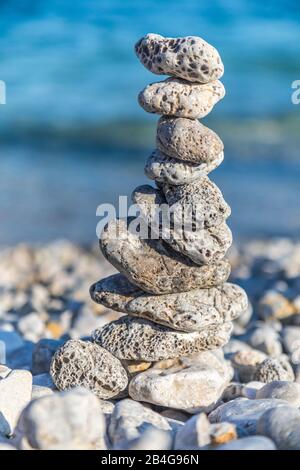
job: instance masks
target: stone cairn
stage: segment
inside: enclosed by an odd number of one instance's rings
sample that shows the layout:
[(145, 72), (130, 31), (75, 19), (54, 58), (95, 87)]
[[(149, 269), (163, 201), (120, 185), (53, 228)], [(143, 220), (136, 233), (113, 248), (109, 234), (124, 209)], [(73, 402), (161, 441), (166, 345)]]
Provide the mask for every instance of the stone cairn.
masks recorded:
[[(135, 47), (136, 54), (144, 66), (153, 73), (172, 76), (165, 80), (150, 84), (139, 95), (138, 101), (145, 111), (161, 115), (157, 127), (156, 148), (145, 165), (145, 174), (156, 183), (156, 188), (146, 185), (134, 190), (132, 198), (147, 223), (153, 221), (153, 207), (167, 205), (174, 209), (172, 223), (167, 231), (161, 224), (155, 225), (160, 236), (153, 239), (139, 236), (130, 229), (131, 218), (109, 221), (101, 236), (100, 247), (106, 259), (120, 272), (98, 282), (91, 287), (92, 300), (126, 315), (93, 332), (91, 341), (69, 340), (54, 356), (51, 368), (52, 377), (57, 387), (62, 390), (79, 385), (89, 388), (101, 399), (130, 397), (136, 400), (193, 413), (201, 411), (209, 412), (219, 403), (224, 390), (232, 378), (232, 369), (224, 358), (222, 348), (229, 340), (233, 322), (247, 307), (247, 296), (239, 286), (227, 282), (230, 272), (230, 264), (224, 257), (232, 242), (232, 236), (226, 221), (231, 211), (218, 187), (206, 176), (223, 161), (223, 143), (213, 131), (199, 122), (225, 94), (224, 86), (219, 80), (225, 70), (217, 50), (199, 37), (165, 38), (156, 34), (149, 34), (138, 41)], [(179, 220), (180, 211), (191, 208), (190, 217), (197, 225), (197, 230), (177, 231), (175, 222)]]

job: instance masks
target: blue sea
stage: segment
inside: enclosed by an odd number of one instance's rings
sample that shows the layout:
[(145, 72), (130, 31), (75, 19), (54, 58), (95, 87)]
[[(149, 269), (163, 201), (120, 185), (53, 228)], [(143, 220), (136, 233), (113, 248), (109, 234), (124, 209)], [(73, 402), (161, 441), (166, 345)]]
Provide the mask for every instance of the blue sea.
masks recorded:
[(0, 105), (0, 244), (12, 244), (23, 241), (40, 242), (62, 237), (87, 244), (96, 239), (96, 207), (103, 202), (116, 203), (119, 195), (129, 195), (135, 186), (147, 182), (143, 172), (144, 162), (154, 147), (157, 117), (145, 113), (137, 104), (137, 94), (149, 82), (164, 79), (148, 72), (138, 61), (134, 52), (134, 44), (144, 33), (153, 32), (168, 36), (200, 35), (219, 50), (225, 65), (224, 83), (226, 88), (226, 97), (203, 122), (217, 132), (225, 143), (225, 162), (210, 176), (220, 187), (232, 209), (230, 224), (236, 238), (275, 236), (300, 236), (300, 105), (291, 104), (292, 83), (300, 78), (300, 3), (295, 0), (264, 2), (256, 0), (74, 0), (0, 0), (0, 79), (6, 83), (6, 105)]

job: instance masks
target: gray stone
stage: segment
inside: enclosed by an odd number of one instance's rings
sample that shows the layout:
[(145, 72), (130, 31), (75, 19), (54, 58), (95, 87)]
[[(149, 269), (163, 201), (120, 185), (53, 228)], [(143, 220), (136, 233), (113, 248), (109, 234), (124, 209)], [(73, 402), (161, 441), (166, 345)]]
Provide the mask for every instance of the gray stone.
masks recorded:
[(128, 219), (128, 221), (120, 219), (121, 220), (110, 221), (102, 233), (100, 245), (103, 254), (112, 265), (121, 272), (134, 284), (147, 292), (155, 294), (163, 294), (168, 293), (183, 292), (198, 288), (202, 288), (216, 286), (224, 283), (228, 279), (230, 272), (230, 265), (228, 261), (224, 260), (212, 265), (197, 265), (188, 259), (175, 252), (166, 244), (160, 240), (143, 240), (134, 232), (131, 222), (135, 223), (135, 220)]
[(155, 150), (147, 160), (144, 171), (147, 177), (159, 183), (167, 183), (171, 185), (179, 185), (191, 183), (203, 176), (205, 176), (219, 166), (222, 162), (224, 158), (224, 153), (220, 152), (213, 161), (209, 162), (194, 163), (186, 161), (181, 161), (175, 158), (170, 157), (159, 150)]
[(220, 81), (215, 81), (206, 84), (190, 83), (184, 80), (176, 78), (169, 78), (163, 81), (154, 83), (147, 86), (139, 93), (138, 100), (141, 107), (146, 111), (150, 113), (155, 113), (161, 115), (173, 116), (192, 119), (199, 119), (204, 117), (211, 112), (215, 104), (225, 96), (225, 89), (223, 85)]
[(240, 382), (246, 383), (252, 381), (257, 369), (257, 365), (262, 363), (266, 359), (266, 355), (260, 351), (254, 350), (249, 351), (240, 351), (235, 353), (231, 359), (232, 365), (237, 373)]
[(248, 435), (252, 435), (256, 434), (256, 426), (259, 419), (266, 411), (272, 408), (286, 406), (286, 401), (274, 399), (251, 400), (244, 398), (238, 398), (220, 406), (209, 414), (209, 419), (211, 423), (215, 423), (225, 421), (235, 424), (239, 433), (243, 433)]
[(13, 370), (4, 378), (0, 379), (0, 435), (8, 436), (12, 435), (15, 429), (17, 422), (22, 411), (30, 401), (32, 389), (32, 376), (29, 371), (19, 370)]
[(52, 448), (54, 446), (58, 448), (83, 446), (84, 447), (94, 444), (105, 435), (105, 420), (97, 397), (87, 390), (80, 388), (76, 388), (65, 392), (60, 392), (32, 401), (24, 411), (21, 418), (26, 437), (29, 443), (33, 448), (44, 450)]
[(268, 451), (272, 450), (276, 450), (276, 446), (272, 440), (263, 436), (247, 436), (249, 437), (244, 437), (240, 439), (233, 440), (227, 443), (211, 448), (211, 450), (225, 451), (254, 450), (264, 450)]
[(286, 400), (291, 406), (300, 407), (300, 384), (286, 381), (273, 381), (265, 385), (261, 389), (257, 391), (256, 396), (259, 399), (274, 398), (282, 400)]
[(220, 155), (224, 150), (224, 146), (221, 140), (216, 133), (196, 120), (181, 118), (175, 118), (166, 116), (162, 116), (158, 122), (156, 140), (157, 147), (162, 153), (180, 161), (189, 162), (202, 165), (212, 165), (218, 160)]
[(37, 375), (49, 372), (52, 358), (57, 349), (63, 345), (64, 341), (45, 338), (43, 338), (35, 345), (32, 356), (32, 371), (33, 375)]
[(220, 78), (224, 72), (224, 68), (219, 54), (216, 49), (201, 38), (196, 36), (189, 36), (182, 38), (167, 38), (157, 34), (150, 33), (141, 38), (135, 45), (135, 49), (137, 56), (143, 65), (152, 72), (159, 75), (170, 75), (182, 78), (192, 82), (207, 83)]
[(174, 444), (174, 450), (186, 450), (198, 447), (202, 447), (210, 444), (210, 424), (205, 413), (201, 413), (194, 416), (186, 422), (184, 426), (180, 428), (176, 434)]
[(274, 441), (279, 450), (300, 450), (300, 411), (291, 406), (285, 405), (287, 406), (276, 407), (265, 412), (260, 418), (257, 424), (257, 433), (261, 434), (268, 437)]
[(199, 332), (187, 333), (176, 331), (166, 327), (138, 318), (132, 318), (128, 316), (124, 316), (118, 320), (110, 323), (99, 329), (94, 331), (93, 336), (93, 340), (112, 354), (117, 358), (123, 360), (139, 360), (152, 362), (191, 354), (211, 349), (215, 349), (223, 346), (229, 339), (232, 327), (231, 323), (225, 323), (217, 327), (208, 328)]
[(70, 340), (61, 348), (54, 355), (51, 366), (51, 375), (54, 382), (59, 390), (66, 390), (77, 386), (81, 386), (92, 391), (97, 397), (106, 399), (114, 397), (127, 388), (128, 381), (127, 374), (119, 360), (97, 344), (86, 341), (76, 340)]
[(244, 338), (248, 344), (254, 348), (259, 350), (270, 356), (275, 357), (279, 356), (282, 352), (282, 348), (279, 335), (277, 331), (269, 325), (262, 324), (258, 324), (246, 332)]
[(112, 413), (108, 429), (108, 434), (111, 442), (114, 447), (123, 448), (129, 442), (140, 438), (146, 430), (155, 428), (156, 429), (164, 431), (170, 431), (171, 429), (166, 418), (139, 403), (129, 399), (125, 399), (118, 402), (115, 406), (113, 413)]
[(247, 297), (244, 291), (237, 285), (226, 283), (221, 287), (205, 289), (199, 289), (184, 293), (170, 294), (165, 294), (158, 296), (147, 294), (136, 288), (121, 274), (116, 274), (102, 280), (91, 287), (91, 294), (93, 299), (109, 308), (134, 316), (147, 319), (160, 324), (171, 327), (176, 330), (188, 332), (198, 331), (208, 327), (215, 326), (233, 320), (246, 308), (247, 302)]
[(282, 335), (282, 339), (285, 351), (292, 357), (297, 355), (298, 359), (300, 358), (300, 353), (299, 355), (300, 347), (300, 327), (294, 326), (287, 326), (283, 328)]
[(52, 388), (38, 385), (33, 385), (32, 390), (31, 400), (34, 400), (45, 396), (52, 395), (54, 392)]
[[(133, 439), (126, 443), (124, 442), (121, 448), (123, 450), (130, 450), (134, 451), (145, 450), (168, 450), (172, 449), (173, 435), (171, 431), (162, 430), (150, 425), (149, 425), (141, 435), (137, 438)], [(117, 445), (114, 449), (120, 449)]]
[(221, 398), (223, 391), (231, 377), (231, 369), (227, 363), (223, 360), (218, 359), (212, 352), (206, 352), (189, 357), (183, 357), (174, 364), (164, 368), (159, 364), (136, 376), (131, 381), (129, 387), (129, 394), (134, 400), (148, 402), (157, 405), (178, 409), (191, 413), (197, 413), (201, 411), (208, 412), (214, 408)]
[(258, 365), (254, 374), (254, 380), (267, 383), (278, 380), (283, 381), (294, 381), (295, 377), (291, 366), (288, 361), (284, 361), (279, 358), (266, 358), (262, 363)]

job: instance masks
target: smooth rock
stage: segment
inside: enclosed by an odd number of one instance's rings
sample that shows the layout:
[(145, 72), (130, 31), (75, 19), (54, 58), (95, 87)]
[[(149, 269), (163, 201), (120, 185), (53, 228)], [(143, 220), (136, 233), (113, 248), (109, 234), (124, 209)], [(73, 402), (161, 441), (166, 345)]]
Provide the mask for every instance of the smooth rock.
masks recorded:
[(166, 418), (137, 402), (129, 399), (125, 399), (120, 401), (116, 404), (109, 423), (108, 432), (109, 437), (114, 447), (121, 448), (131, 441), (140, 438), (146, 430), (155, 428), (164, 431), (170, 431), (171, 429)]
[(140, 61), (147, 69), (156, 74), (170, 75), (182, 78), (192, 82), (207, 83), (220, 78), (224, 72), (224, 68), (219, 54), (216, 49), (201, 38), (196, 36), (189, 36), (181, 38), (167, 38), (157, 34), (149, 33), (140, 39), (135, 46), (135, 51)]
[(202, 447), (206, 445), (210, 444), (210, 424), (205, 413), (201, 413), (194, 416), (187, 421), (184, 426), (180, 428), (176, 434), (174, 444), (174, 450), (186, 450), (197, 447)]
[(35, 345), (32, 356), (32, 371), (33, 375), (37, 375), (49, 372), (51, 363), (53, 356), (57, 349), (59, 349), (64, 343), (64, 341), (45, 338), (43, 338)]
[[(123, 450), (130, 450), (134, 451), (145, 450), (151, 450), (155, 451), (164, 450), (168, 450), (172, 449), (173, 435), (171, 431), (162, 430), (150, 425), (139, 437), (138, 437), (126, 443), (125, 442), (121, 448)], [(115, 449), (119, 449), (118, 445)]]
[(222, 99), (225, 95), (225, 89), (223, 85), (220, 81), (215, 81), (206, 84), (190, 83), (184, 80), (177, 78), (169, 78), (163, 81), (154, 83), (147, 86), (139, 93), (138, 100), (140, 105), (146, 112), (169, 116), (173, 116), (192, 119), (199, 119), (204, 117), (211, 112), (216, 103)]
[(49, 387), (48, 387), (37, 385), (33, 385), (32, 387), (32, 391), (31, 400), (33, 400), (46, 396), (51, 395), (55, 392)]
[(128, 221), (120, 219), (111, 221), (108, 223), (101, 236), (100, 245), (102, 252), (108, 261), (117, 269), (121, 272), (134, 284), (147, 292), (155, 294), (162, 294), (188, 291), (194, 289), (215, 286), (222, 284), (228, 279), (230, 272), (230, 265), (228, 261), (223, 260), (213, 265), (197, 265), (190, 260), (173, 251), (169, 246), (160, 240), (142, 240), (134, 231), (131, 222), (135, 222), (135, 220), (128, 219)]
[(51, 366), (51, 375), (54, 382), (59, 390), (66, 390), (77, 386), (81, 386), (93, 392), (99, 398), (108, 399), (116, 396), (121, 392), (126, 389), (128, 382), (127, 374), (119, 360), (97, 344), (88, 341), (74, 340), (70, 340), (61, 348), (54, 355)]
[(219, 161), (220, 155), (223, 154), (224, 146), (222, 141), (214, 131), (205, 126), (197, 120), (181, 118), (175, 118), (166, 116), (162, 116), (158, 121), (156, 139), (156, 143), (157, 147), (163, 154), (181, 162), (188, 162), (200, 165), (206, 165), (209, 167)]
[(257, 399), (261, 399), (274, 398), (282, 400), (286, 400), (291, 406), (300, 407), (300, 384), (286, 381), (275, 381), (268, 383), (263, 387), (257, 391), (256, 396)]
[(159, 183), (166, 183), (177, 186), (190, 183), (204, 176), (205, 176), (219, 166), (222, 162), (224, 158), (224, 153), (220, 152), (218, 156), (213, 161), (209, 162), (194, 163), (187, 161), (181, 161), (175, 158), (170, 157), (159, 150), (155, 150), (148, 159), (145, 166), (144, 171), (147, 177)]
[(215, 423), (225, 421), (235, 424), (239, 434), (243, 433), (248, 435), (252, 435), (256, 434), (256, 426), (259, 419), (266, 411), (272, 408), (286, 406), (286, 401), (274, 399), (250, 400), (246, 398), (238, 398), (220, 406), (209, 414), (209, 419), (211, 423)]
[(279, 358), (268, 358), (258, 365), (254, 374), (254, 380), (267, 383), (274, 381), (294, 381), (295, 377), (291, 366), (288, 361), (284, 361)]
[(283, 328), (282, 335), (282, 339), (284, 348), (287, 354), (288, 354), (292, 357), (294, 356), (300, 359), (300, 353), (299, 355), (300, 347), (300, 327), (294, 326), (287, 326)]
[(259, 323), (254, 325), (254, 327), (247, 331), (243, 338), (246, 342), (254, 348), (261, 351), (269, 356), (278, 357), (282, 352), (282, 348), (279, 335), (277, 331), (269, 325)]
[(279, 450), (300, 450), (300, 411), (291, 406), (285, 405), (287, 406), (275, 407), (265, 412), (260, 418), (257, 424), (257, 433), (261, 434), (268, 437), (274, 441)]
[(248, 436), (239, 439), (233, 440), (227, 443), (211, 448), (211, 450), (226, 451), (253, 450), (261, 450), (265, 451), (276, 450), (276, 446), (272, 440), (263, 436)]
[(24, 316), (19, 319), (17, 325), (19, 331), (26, 340), (34, 342), (38, 341), (45, 332), (45, 323), (41, 317), (37, 312), (32, 312)]
[(36, 449), (46, 450), (54, 446), (68, 445), (70, 446), (94, 444), (105, 435), (105, 420), (97, 397), (87, 390), (80, 388), (76, 388), (65, 392), (61, 392), (32, 401), (24, 411), (21, 418), (26, 437), (30, 445)]
[(247, 298), (245, 292), (237, 285), (226, 283), (221, 287), (215, 288), (193, 290), (189, 292), (174, 294), (165, 294), (158, 296), (146, 294), (136, 288), (121, 274), (115, 274), (98, 282), (91, 287), (91, 296), (95, 301), (104, 305), (108, 308), (134, 316), (144, 318), (177, 330), (188, 332), (198, 331), (207, 327), (213, 326), (234, 320), (245, 308), (247, 304)]
[(0, 380), (0, 435), (9, 436), (13, 433), (20, 415), (22, 411), (30, 401), (32, 389), (32, 376), (29, 371), (21, 370), (13, 370), (4, 378)]
[(118, 359), (150, 361), (148, 362), (183, 356), (211, 349), (215, 349), (223, 346), (229, 339), (232, 328), (231, 323), (225, 323), (217, 327), (208, 328), (199, 332), (187, 333), (175, 331), (169, 328), (142, 319), (125, 316), (93, 332), (93, 340), (112, 354)]

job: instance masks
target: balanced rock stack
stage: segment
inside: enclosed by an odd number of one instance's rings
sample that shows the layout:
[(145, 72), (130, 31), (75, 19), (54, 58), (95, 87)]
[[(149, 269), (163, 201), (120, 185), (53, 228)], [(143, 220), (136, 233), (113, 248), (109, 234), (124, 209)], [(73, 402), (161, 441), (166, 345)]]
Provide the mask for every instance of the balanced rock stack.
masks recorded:
[[(57, 386), (64, 389), (76, 385), (84, 385), (91, 389), (101, 398), (117, 398), (128, 394), (132, 399), (194, 413), (200, 410), (209, 411), (219, 402), (223, 391), (232, 377), (232, 369), (224, 359), (222, 348), (229, 340), (233, 322), (247, 307), (247, 296), (239, 286), (227, 282), (230, 272), (230, 264), (224, 257), (232, 242), (232, 236), (226, 221), (231, 212), (220, 191), (207, 175), (223, 161), (223, 143), (214, 132), (199, 122), (226, 93), (219, 79), (223, 74), (223, 65), (217, 50), (197, 36), (173, 39), (149, 33), (135, 45), (136, 54), (144, 66), (155, 74), (171, 75), (169, 79), (148, 85), (139, 95), (139, 103), (146, 111), (161, 115), (157, 128), (156, 148), (145, 165), (145, 174), (156, 183), (156, 187), (142, 186), (135, 189), (132, 198), (140, 210), (140, 217), (156, 236), (147, 238), (133, 230), (136, 218), (111, 220), (103, 231), (100, 242), (101, 251), (109, 262), (120, 272), (94, 284), (91, 289), (91, 296), (97, 302), (126, 315), (95, 331), (92, 336), (92, 342), (69, 342), (53, 356), (52, 377)], [(161, 218), (154, 224), (153, 208), (167, 207), (171, 209), (166, 227)], [(189, 215), (188, 226), (182, 223), (182, 213)]]

